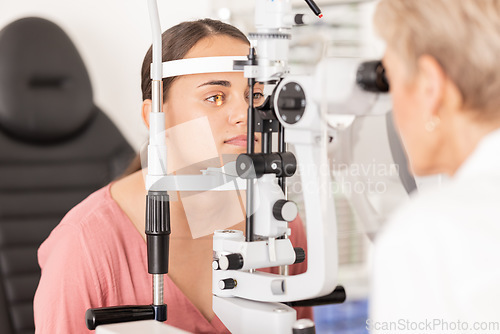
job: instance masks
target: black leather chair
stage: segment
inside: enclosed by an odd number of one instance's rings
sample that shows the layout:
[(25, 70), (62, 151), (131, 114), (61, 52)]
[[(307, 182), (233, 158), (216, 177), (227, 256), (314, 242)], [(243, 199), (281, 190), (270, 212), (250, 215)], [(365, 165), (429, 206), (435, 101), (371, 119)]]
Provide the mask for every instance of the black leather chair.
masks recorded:
[(43, 19), (33, 17), (15, 21), (0, 31), (0, 333), (34, 333), (34, 327), (32, 302), (40, 275), (37, 259), (37, 248), (68, 211), (92, 192), (103, 186), (122, 173), (134, 155), (134, 151), (104, 113), (94, 104), (90, 80), (83, 62), (77, 50), (67, 35), (55, 24)]

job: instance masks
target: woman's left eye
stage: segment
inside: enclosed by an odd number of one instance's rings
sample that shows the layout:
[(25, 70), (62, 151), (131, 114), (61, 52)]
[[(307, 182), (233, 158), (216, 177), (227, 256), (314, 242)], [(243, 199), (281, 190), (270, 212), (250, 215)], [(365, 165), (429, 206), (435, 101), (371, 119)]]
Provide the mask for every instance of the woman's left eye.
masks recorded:
[(259, 92), (255, 92), (253, 95), (254, 100), (256, 100), (260, 99), (264, 97), (264, 94), (263, 94)]
[(263, 93), (259, 92), (254, 92), (253, 97), (253, 99), (254, 107), (258, 107), (262, 105), (265, 101), (265, 97)]
[(217, 106), (221, 106), (223, 104), (224, 100), (224, 95), (222, 94), (215, 94), (217, 95), (210, 96), (210, 97), (205, 100), (209, 102), (210, 102), (216, 105)]

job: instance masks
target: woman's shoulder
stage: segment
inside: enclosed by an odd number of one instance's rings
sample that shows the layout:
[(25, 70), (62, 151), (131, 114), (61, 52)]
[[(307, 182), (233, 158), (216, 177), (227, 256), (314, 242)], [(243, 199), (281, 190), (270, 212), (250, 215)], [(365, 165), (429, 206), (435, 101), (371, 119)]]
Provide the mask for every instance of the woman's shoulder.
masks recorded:
[(71, 209), (63, 218), (50, 235), (48, 239), (60, 236), (69, 237), (73, 234), (77, 237), (83, 238), (84, 242), (91, 243), (99, 239), (107, 239), (117, 233), (118, 230), (120, 234), (131, 232), (128, 230), (132, 225), (127, 215), (119, 204), (115, 200), (111, 193), (111, 188), (114, 182), (107, 185), (91, 194), (81, 202)]
[(76, 228), (83, 228), (89, 224), (99, 224), (99, 221), (104, 219), (108, 220), (114, 217), (113, 213), (120, 213), (120, 208), (116, 203), (111, 196), (110, 190), (111, 184), (109, 184), (91, 194), (81, 202), (71, 209), (63, 218), (59, 225), (63, 225), (72, 226)]
[(71, 248), (74, 252), (96, 249), (96, 245), (102, 244), (99, 240), (108, 238), (109, 235), (114, 233), (117, 229), (116, 225), (126, 217), (120, 208), (110, 195), (110, 184), (91, 194), (67, 213), (42, 244), (39, 250), (39, 257), (41, 258), (62, 248), (66, 251)]

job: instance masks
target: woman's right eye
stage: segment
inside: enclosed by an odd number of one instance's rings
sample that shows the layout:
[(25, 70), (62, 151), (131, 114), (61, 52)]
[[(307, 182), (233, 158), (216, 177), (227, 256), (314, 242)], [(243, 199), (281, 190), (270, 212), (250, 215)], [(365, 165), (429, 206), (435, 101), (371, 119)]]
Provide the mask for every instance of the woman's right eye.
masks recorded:
[(206, 101), (207, 101), (216, 105), (217, 106), (221, 106), (223, 103), (225, 99), (223, 94), (219, 93), (219, 94), (214, 95), (207, 98)]

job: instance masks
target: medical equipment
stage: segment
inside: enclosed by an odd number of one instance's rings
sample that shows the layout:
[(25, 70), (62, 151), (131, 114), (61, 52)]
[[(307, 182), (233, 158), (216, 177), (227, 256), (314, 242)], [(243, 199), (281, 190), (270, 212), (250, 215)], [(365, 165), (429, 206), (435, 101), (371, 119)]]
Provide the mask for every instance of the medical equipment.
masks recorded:
[[(296, 306), (345, 301), (345, 291), (336, 285), (337, 265), (336, 222), (333, 198), (328, 193), (329, 173), (322, 173), (322, 168), (328, 165), (325, 146), (335, 137), (335, 129), (328, 125), (330, 109), (343, 113), (348, 102), (355, 96), (367, 104), (358, 106), (361, 114), (373, 106), (374, 97), (356, 86), (338, 100), (329, 100), (324, 88), (327, 79), (322, 74), (329, 64), (320, 64), (316, 76), (292, 76), (287, 62), (291, 26), (302, 18), (293, 15), (290, 0), (277, 1), (257, 0), (255, 19), (257, 32), (250, 35), (251, 45), (248, 58), (234, 57), (220, 57), (179, 60), (165, 63), (161, 62), (161, 32), (155, 0), (149, 0), (153, 32), (153, 61), (151, 69), (153, 102), (150, 117), (150, 139), (148, 157), (146, 230), (148, 250), (148, 272), (153, 275), (153, 301), (152, 305), (87, 310), (87, 324), (90, 330), (105, 324), (145, 319), (166, 320), (167, 308), (163, 301), (163, 275), (168, 272), (168, 254), (170, 227), (168, 191), (190, 190), (223, 191), (229, 189), (246, 189), (246, 233), (225, 230), (214, 232), (213, 291), (213, 307), (216, 314), (232, 333), (290, 333), (308, 333), (313, 329), (310, 322), (296, 322), (296, 311), (285, 303)], [(197, 73), (241, 71), (249, 81), (250, 93), (247, 126), (247, 153), (239, 156), (234, 164), (217, 169), (212, 169), (199, 176), (181, 175), (168, 175), (165, 136), (165, 118), (162, 112), (162, 78)], [(298, 168), (303, 184), (308, 184), (304, 191), (307, 225), (308, 251), (293, 247), (289, 239), (288, 223), (297, 216), (297, 206), (286, 198), (286, 178), (294, 174)], [(253, 105), (253, 89), (256, 82), (277, 83), (277, 87), (264, 105), (256, 109)], [(286, 266), (305, 260), (307, 255), (308, 272), (288, 277)], [(262, 132), (262, 153), (255, 153), (254, 141), (255, 131)], [(283, 266), (280, 275), (261, 273), (255, 269)], [(278, 152), (272, 152), (272, 132), (278, 132)], [(318, 16), (321, 12), (312, 0), (306, 1)], [(286, 150), (286, 144), (294, 145), (295, 156)], [(107, 326), (98, 327), (100, 333), (104, 333)]]

